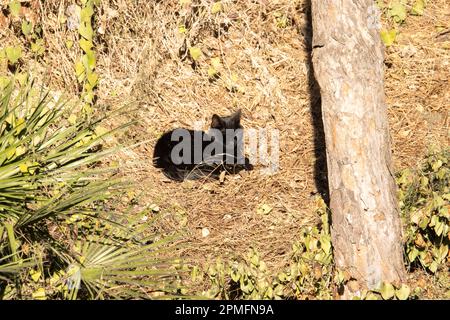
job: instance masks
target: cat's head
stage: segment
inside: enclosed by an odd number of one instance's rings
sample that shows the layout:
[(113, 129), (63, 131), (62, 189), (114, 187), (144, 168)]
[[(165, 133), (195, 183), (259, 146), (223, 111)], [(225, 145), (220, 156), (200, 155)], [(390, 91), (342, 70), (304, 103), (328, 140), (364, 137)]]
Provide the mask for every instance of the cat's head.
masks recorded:
[(234, 130), (243, 128), (240, 123), (241, 113), (241, 108), (234, 113), (232, 115), (228, 116), (221, 117), (216, 114), (215, 113), (212, 117), (211, 128), (214, 129), (218, 129), (224, 134), (226, 129), (234, 129)]
[(219, 136), (214, 135), (214, 139), (220, 139), (221, 143), (224, 147), (223, 152), (226, 156), (225, 162), (232, 164), (236, 163), (236, 159), (240, 159), (244, 157), (242, 153), (243, 149), (243, 128), (240, 123), (241, 113), (240, 109), (234, 113), (229, 116), (220, 117), (216, 113), (212, 117), (211, 129), (216, 130), (220, 132)]

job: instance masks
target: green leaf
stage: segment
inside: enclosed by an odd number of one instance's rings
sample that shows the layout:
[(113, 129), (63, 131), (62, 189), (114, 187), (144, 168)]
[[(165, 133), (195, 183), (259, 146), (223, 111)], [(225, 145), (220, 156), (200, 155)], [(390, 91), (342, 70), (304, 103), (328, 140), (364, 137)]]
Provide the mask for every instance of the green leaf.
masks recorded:
[(218, 12), (222, 11), (222, 5), (220, 1), (219, 2), (215, 2), (212, 6), (211, 9), (211, 13), (214, 14), (218, 13)]
[(193, 60), (197, 61), (200, 57), (202, 55), (202, 51), (199, 48), (195, 47), (191, 47), (190, 49), (189, 47), (189, 52), (191, 57), (192, 57)]
[[(443, 206), (439, 208), (439, 213), (440, 215), (448, 220), (450, 220), (449, 206)], [(449, 226), (449, 224), (446, 225)]]
[(376, 5), (377, 5), (379, 9), (383, 9), (385, 6), (383, 0), (376, 0)]
[(412, 246), (408, 253), (408, 258), (410, 262), (410, 263), (414, 262), (414, 261), (418, 255), (419, 253), (419, 252), (417, 248), (413, 246), (413, 248)]
[(89, 24), (85, 22), (81, 22), (78, 30), (80, 35), (87, 40), (92, 42), (93, 38), (93, 30), (91, 24)]
[(20, 46), (16, 46), (14, 47), (7, 47), (5, 50), (6, 55), (10, 63), (13, 64), (17, 63), (17, 62), (22, 56), (22, 49)]
[(407, 13), (405, 5), (398, 1), (395, 1), (391, 6), (388, 12), (389, 16), (393, 18), (395, 22), (400, 23), (404, 21), (406, 19)]
[(39, 270), (37, 270), (31, 269), (30, 272), (29, 271), (31, 277), (34, 282), (37, 282), (39, 279), (41, 275), (41, 271)]
[(25, 146), (18, 146), (15, 151), (15, 155), (18, 157), (26, 153), (27, 151), (27, 147)]
[(81, 22), (85, 22), (90, 24), (91, 20), (91, 18), (93, 15), (94, 14), (93, 7), (92, 5), (89, 5), (85, 7), (81, 10), (80, 16)]
[(37, 39), (35, 43), (31, 43), (31, 48), (32, 52), (36, 53), (38, 55), (42, 55), (45, 51), (45, 49), (43, 45), (43, 40), (41, 39)]
[(286, 281), (288, 277), (287, 277), (286, 273), (282, 272), (278, 274), (278, 278), (281, 282), (285, 282)]
[(88, 52), (87, 52), (85, 56), (86, 57), (87, 67), (91, 70), (93, 70), (95, 68), (96, 60), (95, 53), (92, 51)]
[(402, 284), (400, 288), (397, 290), (395, 292), (396, 297), (400, 300), (407, 300), (410, 294), (410, 288), (406, 284)]
[(365, 298), (365, 300), (379, 300), (379, 295), (374, 294), (376, 293), (370, 292), (369, 292)]
[(85, 92), (88, 93), (92, 93), (92, 92), (94, 88), (88, 81), (84, 83), (84, 87), (83, 87)]
[(416, 0), (412, 8), (411, 13), (413, 15), (419, 15), (419, 16), (423, 15), (425, 6), (425, 0)]
[(433, 215), (430, 220), (429, 226), (432, 227), (436, 226), (437, 223), (439, 223), (439, 217), (437, 215)]
[(422, 228), (420, 229), (425, 230), (427, 227), (430, 221), (428, 217), (423, 217), (420, 222), (419, 224), (419, 228)]
[(432, 168), (435, 173), (443, 164), (444, 163), (440, 160), (437, 161), (432, 164)]
[(22, 87), (25, 86), (28, 80), (28, 74), (26, 73), (20, 73), (16, 74), (15, 78), (17, 79), (19, 83)]
[(13, 16), (18, 16), (20, 12), (21, 6), (20, 2), (16, 0), (12, 0), (11, 2), (10, 0), (9, 7), (10, 11)]
[(88, 73), (87, 79), (90, 85), (93, 87), (97, 85), (99, 77), (97, 73), (93, 72), (89, 74)]
[(87, 103), (85, 104), (84, 104), (82, 109), (84, 113), (85, 112), (86, 114), (90, 114), (94, 111), (93, 110), (92, 106), (88, 103)]
[(232, 280), (235, 282), (238, 282), (239, 281), (241, 276), (240, 275), (238, 271), (233, 268), (232, 269), (230, 275)]
[(178, 28), (179, 33), (183, 34), (187, 32), (186, 26), (184, 25), (180, 25)]
[(27, 20), (23, 20), (22, 23), (21, 28), (24, 35), (26, 36), (30, 34), (32, 30), (32, 23), (30, 22), (25, 21)]
[(215, 58), (211, 58), (211, 66), (209, 66), (208, 71), (208, 76), (211, 78), (217, 75), (218, 71), (217, 70), (220, 66), (221, 65), (220, 61), (220, 57), (213, 57)]
[(436, 175), (439, 180), (444, 180), (448, 175), (449, 171), (450, 170), (444, 167), (443, 167), (441, 168), (440, 168)]
[(435, 224), (434, 229), (437, 236), (441, 236), (444, 230), (445, 224), (442, 220), (438, 219), (437, 218)]
[(39, 288), (34, 292), (32, 294), (32, 298), (36, 300), (45, 300), (46, 298), (46, 293), (44, 288)]
[(320, 242), (322, 250), (327, 254), (331, 253), (331, 240), (329, 236), (327, 235), (322, 235), (320, 238)]
[(67, 48), (70, 49), (73, 47), (73, 43), (75, 43), (71, 40), (66, 40), (66, 41), (65, 43)]
[(250, 262), (255, 266), (259, 266), (259, 261), (260, 263), (259, 256), (257, 254), (253, 254), (251, 257)]
[(285, 28), (287, 27), (289, 22), (286, 16), (284, 15), (276, 18), (277, 22), (277, 27), (280, 28)]
[(259, 214), (266, 215), (270, 213), (273, 209), (274, 208), (266, 204), (263, 204), (261, 205), (257, 208), (257, 213)]
[(241, 281), (241, 289), (243, 292), (248, 294), (252, 292), (255, 288), (253, 284), (251, 282), (247, 280), (248, 281)]
[(213, 67), (211, 65), (208, 69), (208, 75), (211, 79), (212, 78), (217, 74), (217, 70)]
[(77, 116), (75, 114), (71, 114), (68, 119), (69, 124), (74, 125), (75, 125), (77, 120)]
[(380, 292), (384, 300), (388, 300), (394, 297), (395, 293), (395, 289), (393, 285), (389, 283), (385, 282), (383, 282)]
[(388, 31), (386, 30), (382, 30), (381, 33), (381, 38), (383, 42), (387, 47), (391, 46), (394, 42), (396, 38), (397, 34), (395, 29), (393, 29)]
[(428, 186), (429, 182), (429, 179), (426, 177), (424, 176), (420, 178), (420, 182), (422, 187), (424, 188)]
[(79, 82), (82, 82), (85, 78), (85, 69), (84, 65), (81, 61), (77, 61), (75, 65), (75, 73)]
[(221, 64), (220, 57), (213, 57), (215, 58), (211, 58), (211, 64), (215, 69), (219, 68)]
[(88, 92), (87, 91), (85, 95), (84, 96), (84, 101), (90, 104), (92, 104), (94, 99), (94, 95), (92, 91)]
[(10, 78), (6, 76), (0, 76), (0, 89), (2, 90), (6, 88), (9, 84), (10, 82)]
[(430, 265), (429, 264), (428, 268), (432, 273), (436, 273), (436, 272), (438, 268), (438, 263), (436, 261), (432, 261)]
[(85, 53), (90, 52), (93, 45), (92, 41), (87, 40), (83, 38), (79, 40), (79, 43), (80, 47)]
[(449, 249), (447, 245), (442, 244), (439, 249), (439, 256), (438, 258), (440, 262), (443, 262), (446, 258), (448, 254)]
[(19, 170), (23, 173), (27, 173), (28, 172), (28, 168), (27, 164), (23, 163), (22, 162), (19, 166)]

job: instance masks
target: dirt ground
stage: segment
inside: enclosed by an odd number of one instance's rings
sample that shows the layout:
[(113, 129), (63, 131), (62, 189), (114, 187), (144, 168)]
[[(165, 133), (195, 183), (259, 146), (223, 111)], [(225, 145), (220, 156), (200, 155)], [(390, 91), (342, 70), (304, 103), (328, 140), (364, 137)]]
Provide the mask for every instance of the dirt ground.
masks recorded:
[[(211, 0), (199, 0), (183, 6), (179, 0), (150, 1), (103, 0), (99, 8), (100, 16), (97, 45), (97, 71), (101, 78), (97, 92), (99, 103), (113, 109), (128, 103), (135, 109), (127, 116), (114, 119), (110, 125), (133, 119), (137, 121), (119, 141), (128, 145), (139, 144), (121, 153), (119, 160), (123, 175), (137, 183), (140, 205), (158, 205), (160, 212), (171, 215), (162, 229), (188, 229), (187, 241), (192, 245), (181, 253), (196, 264), (202, 265), (216, 258), (245, 254), (250, 246), (258, 249), (269, 266), (275, 268), (284, 262), (301, 227), (315, 222), (316, 195), (324, 193), (324, 150), (320, 116), (320, 101), (309, 70), (309, 46), (311, 35), (308, 19), (309, 1), (299, 0), (222, 1), (221, 11), (211, 13)], [(432, 148), (441, 148), (449, 145), (450, 69), (450, 3), (446, 0), (428, 1), (424, 16), (409, 16), (400, 27), (397, 42), (386, 50), (386, 68), (385, 81), (394, 159), (396, 169), (414, 165)], [(223, 184), (216, 182), (169, 182), (152, 165), (153, 146), (162, 132), (177, 127), (192, 127), (196, 121), (203, 121), (206, 130), (213, 113), (227, 115), (239, 108), (243, 109), (242, 123), (245, 128), (273, 128), (280, 131), (280, 167), (274, 175), (262, 175), (258, 166), (252, 171), (236, 176), (227, 176)], [(51, 1), (43, 2), (40, 12), (48, 51), (44, 58), (33, 65), (53, 90), (76, 95), (77, 89), (73, 65), (78, 53), (65, 47), (65, 39), (77, 39), (77, 33), (69, 30), (58, 19), (72, 1)], [(207, 74), (214, 57), (221, 62), (216, 66), (217, 76), (213, 79)], [(194, 63), (189, 53), (189, 47), (199, 48), (203, 54)], [(272, 210), (267, 214), (259, 214), (258, 209), (263, 205)], [(6, 34), (0, 39), (13, 42), (13, 36)]]
[[(194, 245), (183, 254), (202, 265), (216, 258), (245, 254), (250, 246), (257, 248), (269, 265), (275, 268), (284, 262), (299, 229), (303, 226), (317, 221), (314, 212), (317, 194), (324, 194), (323, 183), (326, 176), (323, 166), (324, 160), (323, 138), (321, 131), (319, 98), (309, 75), (309, 46), (311, 34), (308, 21), (308, 4), (304, 1), (227, 1), (222, 14), (214, 16), (208, 12), (197, 15), (190, 10), (177, 12), (178, 0), (170, 5), (166, 2), (151, 7), (151, 16), (160, 19), (149, 19), (148, 28), (153, 31), (147, 41), (143, 42), (139, 65), (130, 93), (139, 99), (139, 132), (134, 132), (136, 141), (147, 141), (141, 147), (129, 152), (126, 162), (135, 165), (132, 173), (141, 183), (146, 199), (158, 205), (163, 211), (175, 213), (178, 218), (173, 221), (173, 229), (186, 226), (190, 233), (188, 241)], [(426, 16), (410, 17), (400, 29), (398, 43), (386, 50), (386, 92), (389, 112), (395, 167), (399, 169), (414, 165), (433, 147), (440, 148), (448, 144), (450, 95), (449, 72), (449, 41), (438, 34), (436, 26), (448, 21), (449, 4), (444, 1), (437, 1), (427, 6)], [(228, 176), (224, 184), (195, 182), (181, 184), (168, 181), (150, 165), (153, 145), (162, 132), (177, 127), (192, 127), (197, 120), (203, 121), (205, 130), (213, 113), (225, 115), (237, 109), (242, 107), (244, 128), (274, 128), (280, 131), (280, 169), (275, 175), (262, 175), (258, 167), (242, 176)], [(180, 50), (184, 49), (184, 41), (190, 46), (201, 48), (203, 54), (194, 68), (191, 60), (180, 58)], [(220, 57), (220, 79), (210, 82), (207, 71), (213, 57)], [(178, 28), (188, 20), (192, 27), (189, 35), (180, 34)], [(266, 204), (273, 210), (267, 215), (258, 214), (258, 208)], [(286, 17), (286, 28), (280, 27), (280, 17)], [(229, 90), (230, 82), (234, 82), (236, 90)], [(203, 237), (204, 228), (208, 229), (210, 235)], [(200, 2), (207, 7), (209, 2)]]

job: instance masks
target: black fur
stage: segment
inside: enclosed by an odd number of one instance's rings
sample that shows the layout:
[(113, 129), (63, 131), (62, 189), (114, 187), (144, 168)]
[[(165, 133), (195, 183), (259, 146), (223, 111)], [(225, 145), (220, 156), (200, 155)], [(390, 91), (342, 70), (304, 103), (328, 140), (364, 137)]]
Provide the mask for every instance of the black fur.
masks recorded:
[[(213, 178), (217, 179), (222, 171), (227, 171), (228, 173), (235, 174), (242, 170), (251, 170), (251, 166), (248, 159), (245, 157), (245, 164), (238, 164), (236, 159), (239, 151), (238, 146), (236, 138), (231, 141), (227, 141), (226, 136), (226, 129), (243, 129), (240, 123), (241, 110), (229, 116), (221, 117), (215, 114), (212, 117), (211, 128), (219, 130), (222, 140), (223, 152), (214, 155), (215, 163), (211, 163), (208, 159), (202, 159), (195, 164), (193, 152), (191, 152), (191, 160), (189, 164), (176, 164), (172, 161), (171, 156), (172, 150), (180, 141), (172, 141), (173, 130), (164, 133), (158, 140), (154, 148), (153, 163), (156, 168), (160, 168), (166, 177), (176, 181), (191, 180), (205, 178)], [(201, 137), (202, 143), (202, 152), (214, 139), (214, 137), (202, 131), (187, 130), (191, 137), (191, 150), (194, 150), (194, 137)], [(226, 146), (229, 146), (234, 152), (231, 159), (225, 155)]]

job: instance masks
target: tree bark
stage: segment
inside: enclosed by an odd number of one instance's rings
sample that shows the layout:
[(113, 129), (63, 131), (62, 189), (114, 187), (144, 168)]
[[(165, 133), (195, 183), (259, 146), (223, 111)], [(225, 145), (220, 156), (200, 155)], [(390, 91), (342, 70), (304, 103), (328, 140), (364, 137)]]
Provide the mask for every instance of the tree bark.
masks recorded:
[(401, 283), (405, 276), (402, 245), (401, 224), (396, 197), (396, 187), (391, 168), (391, 155), (386, 107), (384, 93), (384, 47), (380, 38), (380, 31), (374, 22), (379, 22), (379, 17), (374, 16), (374, 0), (312, 0), (313, 53), (312, 58), (315, 76), (320, 88), (325, 136), (332, 221), (331, 228), (335, 262), (338, 269), (346, 272), (351, 281), (346, 284), (343, 298), (359, 295), (363, 289), (376, 289), (385, 281), (391, 283)]

